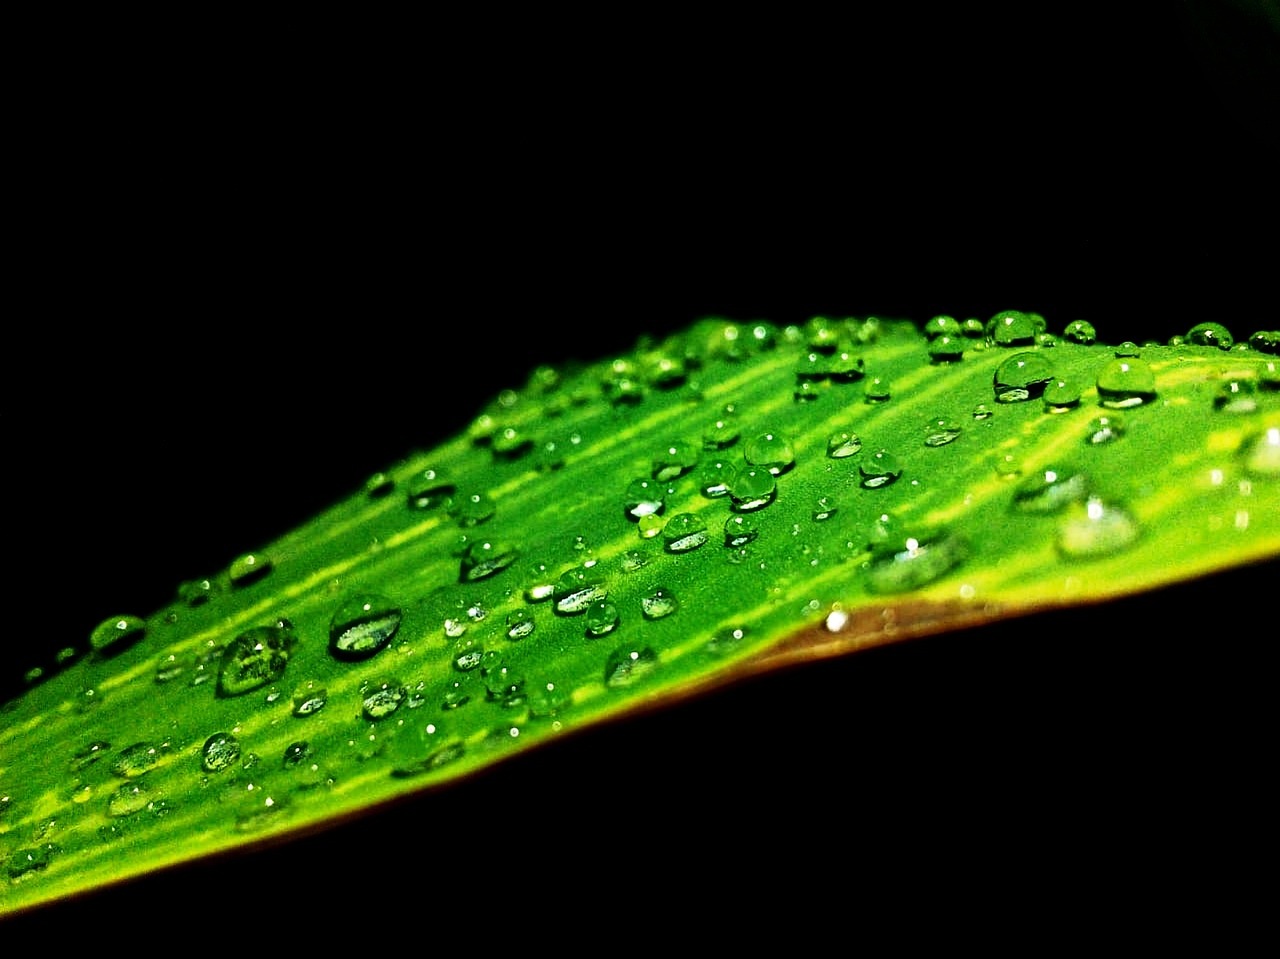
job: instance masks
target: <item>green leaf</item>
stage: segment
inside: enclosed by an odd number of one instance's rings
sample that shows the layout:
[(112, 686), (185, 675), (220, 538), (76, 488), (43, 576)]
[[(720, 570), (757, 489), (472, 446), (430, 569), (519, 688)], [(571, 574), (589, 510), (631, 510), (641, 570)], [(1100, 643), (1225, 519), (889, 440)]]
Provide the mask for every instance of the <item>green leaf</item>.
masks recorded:
[[(120, 610), (89, 637), (89, 651), (40, 676), (4, 710), (0, 746), (0, 841), (6, 866), (0, 912), (8, 915), (230, 851), (264, 848), (425, 793), (444, 795), (506, 764), (556, 762), (580, 736), (612, 734), (622, 719), (725, 700), (754, 677), (933, 637), (965, 635), (957, 656), (983, 657), (972, 628), (1061, 616), (1082, 646), (1090, 640), (1073, 612), (1207, 580), (1213, 574), (1272, 563), (1280, 554), (1280, 383), (1270, 334), (1243, 349), (1206, 327), (1164, 344), (1098, 344), (1083, 326), (1050, 335), (1036, 315), (1009, 311), (979, 329), (853, 318), (782, 327), (708, 319), (665, 339), (581, 368), (538, 368), (522, 388), (500, 393), (465, 433), (372, 475), (364, 488), (208, 579), (179, 585), (172, 603), (156, 611)], [(784, 744), (760, 747), (773, 763)]]

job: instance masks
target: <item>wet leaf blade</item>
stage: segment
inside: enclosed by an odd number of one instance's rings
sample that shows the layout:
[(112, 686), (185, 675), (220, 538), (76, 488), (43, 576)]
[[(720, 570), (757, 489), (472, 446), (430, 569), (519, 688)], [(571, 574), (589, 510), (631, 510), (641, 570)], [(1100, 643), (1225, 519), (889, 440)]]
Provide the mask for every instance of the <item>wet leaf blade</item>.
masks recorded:
[[(912, 325), (847, 321), (834, 330), (843, 344), (824, 353), (799, 329), (742, 347), (717, 320), (623, 358), (541, 379), (495, 401), (469, 433), (385, 470), (394, 482), (356, 493), (260, 552), (270, 562), (246, 576), (243, 561), (216, 577), (208, 601), (156, 610), (129, 639), (85, 656), (7, 705), (0, 741), (0, 833), (7, 870), (0, 913), (23, 909), (218, 852), (305, 833), (415, 792), (443, 788), (495, 763), (630, 713), (659, 707), (798, 660), (818, 659), (1053, 608), (1106, 601), (1280, 555), (1280, 483), (1274, 462), (1280, 411), (1270, 357), (1195, 346), (1143, 348), (1141, 361), (1156, 383), (1155, 397), (1121, 410), (1102, 405), (1098, 375), (1116, 359), (1112, 346), (1000, 346), (971, 342), (960, 360), (933, 361), (926, 337)], [(1005, 365), (1023, 355), (1075, 387), (1080, 401), (1051, 412), (1040, 397), (998, 403), (993, 388), (1019, 374)], [(626, 489), (639, 478), (658, 486), (662, 513), (649, 519), (628, 515)], [(710, 533), (707, 542), (666, 549), (664, 524), (687, 514)], [(578, 570), (583, 606), (557, 613), (555, 598), (530, 598)], [(358, 620), (363, 596), (379, 600), (337, 643), (368, 643), (356, 656), (331, 650), (335, 611)], [(242, 750), (231, 764), (207, 769), (201, 753), (210, 737), (232, 735)], [(718, 457), (732, 464), (731, 495), (704, 495), (701, 471)], [(238, 681), (218, 683), (227, 651), (245, 634), (258, 638), (236, 662)], [(726, 547), (720, 531), (734, 517), (756, 527), (745, 547)], [(1222, 407), (1222, 386), (1246, 383), (1253, 407)], [(857, 435), (861, 451), (841, 458), (827, 453), (837, 435)], [(126, 775), (119, 762), (138, 743), (153, 760)], [(591, 619), (594, 598), (612, 603), (618, 618)], [(522, 612), (534, 629), (513, 639), (508, 619)], [(295, 716), (296, 695), (324, 704)], [(735, 436), (711, 450), (703, 437)], [(691, 447), (699, 462), (682, 474)]]

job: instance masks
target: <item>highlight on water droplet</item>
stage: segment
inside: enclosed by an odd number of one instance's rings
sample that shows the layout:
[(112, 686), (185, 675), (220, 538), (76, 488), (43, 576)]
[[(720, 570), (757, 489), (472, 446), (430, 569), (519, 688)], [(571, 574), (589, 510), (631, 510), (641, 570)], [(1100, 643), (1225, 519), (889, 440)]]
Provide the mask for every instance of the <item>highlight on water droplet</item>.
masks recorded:
[(573, 615), (581, 614), (595, 601), (607, 598), (608, 594), (601, 572), (593, 566), (583, 564), (566, 570), (557, 582), (554, 594), (554, 609), (558, 614)]
[(1085, 502), (1071, 507), (1058, 528), (1057, 545), (1060, 552), (1068, 558), (1086, 558), (1110, 555), (1129, 547), (1139, 536), (1139, 525), (1127, 510), (1094, 494), (1088, 497)]
[(329, 634), (330, 651), (337, 658), (345, 660), (360, 660), (369, 658), (386, 646), (398, 630), (402, 615), (401, 608), (387, 597), (371, 593), (363, 593), (348, 598), (339, 606), (330, 619)]
[(411, 477), (406, 486), (406, 497), (409, 507), (416, 510), (430, 510), (449, 505), (456, 491), (456, 486), (443, 478), (443, 474), (435, 468), (424, 468)]
[(1063, 331), (1063, 338), (1069, 342), (1082, 345), (1091, 345), (1096, 342), (1097, 336), (1096, 330), (1092, 324), (1086, 320), (1078, 319), (1068, 323)]
[(1127, 409), (1153, 401), (1157, 395), (1154, 373), (1149, 365), (1137, 357), (1118, 357), (1107, 362), (1097, 374), (1096, 388), (1102, 406), (1113, 409)]

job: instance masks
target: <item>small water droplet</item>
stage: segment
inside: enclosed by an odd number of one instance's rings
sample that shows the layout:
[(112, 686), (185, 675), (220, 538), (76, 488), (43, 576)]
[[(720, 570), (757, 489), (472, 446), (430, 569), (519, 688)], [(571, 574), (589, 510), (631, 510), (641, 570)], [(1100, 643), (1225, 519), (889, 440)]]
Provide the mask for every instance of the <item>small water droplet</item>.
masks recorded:
[(463, 528), (475, 527), (491, 519), (496, 511), (496, 506), (488, 493), (481, 491), (473, 491), (453, 497), (447, 508), (448, 514)]
[(895, 482), (902, 474), (903, 468), (899, 459), (886, 449), (880, 449), (860, 463), (859, 468), (862, 477), (861, 486), (870, 489), (882, 488)]
[(1213, 400), (1214, 408), (1222, 412), (1235, 414), (1256, 412), (1258, 408), (1257, 387), (1256, 380), (1243, 376), (1229, 376), (1220, 383)]
[(508, 460), (515, 460), (530, 452), (533, 448), (533, 439), (511, 424), (497, 429), (491, 438), (491, 447), (495, 457)]
[(292, 694), (292, 715), (299, 717), (308, 716), (320, 711), (326, 705), (328, 696), (327, 689), (316, 680), (306, 680), (296, 686)]
[(1270, 426), (1246, 440), (1241, 449), (1244, 468), (1251, 475), (1262, 477), (1280, 477), (1280, 426)]
[(995, 400), (1000, 403), (1018, 402), (1041, 396), (1054, 375), (1052, 365), (1042, 353), (1027, 351), (1009, 357), (1000, 364), (994, 374), (993, 383)]
[(838, 507), (832, 497), (823, 495), (818, 497), (811, 510), (811, 518), (816, 522), (825, 522), (835, 515), (838, 511)]
[(1086, 558), (1113, 554), (1129, 546), (1137, 539), (1139, 531), (1137, 522), (1127, 511), (1096, 496), (1090, 496), (1084, 503), (1074, 506), (1059, 527), (1057, 544), (1061, 554), (1071, 558)]
[(829, 435), (827, 441), (827, 456), (836, 459), (845, 458), (856, 454), (862, 449), (862, 443), (860, 437), (856, 434), (846, 431), (838, 431)]
[(523, 593), (525, 601), (537, 603), (545, 601), (551, 598), (554, 593), (556, 578), (551, 569), (546, 563), (536, 562), (526, 568)]
[(754, 516), (743, 514), (741, 515), (732, 515), (725, 521), (723, 529), (725, 546), (734, 549), (740, 549), (756, 539), (759, 535), (759, 528)]
[(928, 353), (932, 362), (937, 363), (951, 363), (961, 360), (969, 343), (963, 336), (956, 334), (940, 335), (928, 344)]
[(1073, 320), (1067, 324), (1063, 331), (1063, 338), (1070, 342), (1082, 345), (1091, 345), (1096, 342), (1097, 337), (1096, 330), (1092, 324), (1085, 320)]
[(604, 675), (605, 684), (612, 689), (631, 685), (650, 673), (658, 667), (658, 657), (651, 648), (645, 647), (623, 646), (613, 651), (606, 660)]
[(1114, 351), (1114, 356), (1121, 359), (1130, 358), (1138, 358), (1141, 354), (1140, 348), (1134, 342), (1126, 340), (1117, 346)]
[(941, 447), (949, 444), (959, 438), (962, 432), (962, 427), (959, 422), (946, 418), (936, 418), (926, 423), (924, 431), (924, 446), (934, 448)]
[(1247, 340), (1249, 348), (1259, 353), (1272, 354), (1280, 354), (1280, 331), (1274, 330), (1257, 330)]
[(645, 620), (655, 620), (664, 618), (676, 612), (679, 607), (678, 601), (669, 589), (659, 588), (641, 598), (641, 610)]
[(683, 475), (693, 469), (697, 464), (700, 450), (698, 444), (678, 440), (666, 444), (653, 459), (651, 465), (651, 475), (659, 484)]
[(156, 798), (146, 784), (142, 782), (128, 782), (121, 785), (109, 795), (106, 806), (106, 814), (113, 818), (120, 818), (140, 812), (148, 807)]
[(231, 583), (234, 587), (241, 587), (257, 581), (266, 575), (271, 570), (273, 565), (271, 559), (262, 553), (246, 553), (238, 557), (230, 564), (228, 572)]
[(666, 551), (670, 553), (687, 553), (704, 545), (709, 538), (705, 521), (696, 513), (681, 513), (673, 516), (667, 521), (663, 529), (664, 542)]
[(489, 540), (481, 540), (470, 544), (462, 560), (460, 568), (460, 580), (464, 582), (472, 582), (490, 577), (506, 569), (516, 561), (519, 555), (518, 551), (512, 547)]
[(991, 418), (994, 412), (985, 404), (980, 403), (972, 410), (972, 416), (975, 421), (983, 421)]
[(916, 590), (939, 580), (962, 563), (968, 555), (968, 548), (962, 539), (946, 530), (936, 530), (913, 536), (897, 535), (873, 547), (871, 556), (865, 566), (868, 591), (879, 594), (896, 593)]
[(215, 582), (206, 578), (183, 582), (178, 589), (178, 596), (180, 600), (190, 607), (200, 606), (209, 600), (216, 591)]
[(279, 680), (287, 666), (294, 639), (292, 629), (277, 625), (254, 627), (239, 635), (222, 651), (218, 679), (218, 692), (220, 696), (236, 696)]
[(702, 436), (703, 449), (709, 451), (717, 451), (725, 449), (735, 444), (740, 436), (740, 430), (736, 418), (727, 414), (721, 416), (708, 425), (703, 431)]
[(118, 777), (133, 779), (155, 768), (167, 750), (165, 745), (141, 741), (122, 749), (112, 764), (111, 772)]
[(329, 633), (330, 651), (337, 658), (347, 660), (367, 659), (385, 647), (398, 630), (403, 615), (399, 606), (387, 598), (377, 594), (367, 593), (353, 596), (345, 600), (330, 618)]
[(1090, 445), (1098, 446), (1113, 442), (1125, 435), (1126, 429), (1125, 421), (1117, 413), (1094, 418), (1087, 426), (1085, 432), (1085, 441)]
[(697, 480), (700, 492), (708, 498), (718, 498), (728, 495), (737, 470), (735, 464), (726, 459), (716, 458), (709, 461), (700, 468)]
[(987, 336), (998, 346), (1009, 346), (1034, 343), (1036, 334), (1044, 328), (1037, 320), (1037, 315), (1019, 310), (1004, 310), (992, 316), (987, 325)]
[(597, 637), (606, 635), (616, 627), (619, 621), (619, 614), (615, 604), (606, 599), (599, 599), (590, 604), (585, 613), (585, 629), (588, 636)]
[(134, 644), (142, 638), (146, 630), (145, 620), (135, 616), (124, 615), (111, 617), (98, 624), (92, 631), (89, 638), (91, 648), (98, 654), (104, 656), (114, 655)]
[(867, 380), (864, 387), (864, 399), (866, 403), (873, 404), (884, 403), (890, 401), (892, 392), (890, 380), (886, 377), (877, 375)]
[(1045, 386), (1043, 394), (1043, 401), (1046, 411), (1052, 413), (1058, 413), (1065, 412), (1079, 405), (1082, 391), (1078, 384), (1071, 380), (1055, 376)]
[(418, 510), (428, 510), (450, 505), (457, 487), (444, 479), (440, 471), (434, 468), (426, 468), (417, 472), (406, 485), (406, 496), (409, 507)]
[(744, 470), (739, 470), (734, 477), (730, 492), (734, 510), (738, 512), (750, 512), (767, 506), (775, 500), (777, 487), (775, 476), (766, 468), (749, 468)]
[(923, 325), (923, 331), (927, 338), (932, 341), (943, 336), (962, 336), (962, 325), (951, 315), (940, 314), (934, 316)]
[(1156, 398), (1156, 387), (1154, 373), (1148, 364), (1140, 359), (1132, 357), (1118, 358), (1106, 363), (1098, 373), (1096, 387), (1102, 406), (1113, 409), (1127, 409), (1150, 402)]
[(404, 686), (395, 680), (383, 680), (374, 682), (362, 688), (362, 713), (365, 719), (375, 721), (383, 719), (395, 712), (400, 706), (405, 696)]
[(205, 741), (201, 751), (201, 760), (204, 770), (210, 772), (217, 772), (226, 769), (238, 761), (241, 755), (241, 747), (237, 738), (229, 732), (220, 732), (212, 735)]

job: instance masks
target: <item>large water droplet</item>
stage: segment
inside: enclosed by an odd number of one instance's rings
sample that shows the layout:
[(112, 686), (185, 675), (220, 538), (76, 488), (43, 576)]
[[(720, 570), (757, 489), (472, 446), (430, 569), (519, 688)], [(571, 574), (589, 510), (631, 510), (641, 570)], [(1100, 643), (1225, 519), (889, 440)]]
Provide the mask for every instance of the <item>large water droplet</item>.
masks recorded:
[(147, 628), (144, 620), (135, 616), (124, 615), (111, 617), (98, 624), (92, 631), (89, 638), (91, 648), (100, 655), (105, 656), (113, 655), (131, 646), (143, 637)]
[(1079, 385), (1072, 380), (1054, 376), (1046, 385), (1043, 394), (1043, 401), (1046, 411), (1052, 413), (1062, 413), (1078, 406), (1080, 401), (1082, 391)]
[(584, 619), (586, 632), (589, 636), (596, 637), (605, 635), (613, 630), (619, 622), (619, 614), (615, 604), (607, 599), (599, 599), (590, 604), (586, 611)]
[(566, 570), (557, 582), (554, 597), (556, 613), (572, 615), (583, 613), (594, 601), (607, 598), (607, 590), (604, 585), (602, 575), (596, 568), (583, 565)]
[(1044, 328), (1037, 320), (1037, 314), (1016, 310), (1004, 310), (992, 316), (987, 325), (987, 334), (994, 343), (1001, 346), (1009, 346), (1034, 343), (1036, 334)]
[(288, 664), (289, 656), (294, 640), (292, 629), (283, 625), (254, 627), (236, 637), (222, 652), (218, 680), (218, 693), (222, 696), (236, 696), (279, 680)]
[(766, 470), (774, 476), (778, 476), (792, 468), (795, 462), (794, 450), (789, 440), (780, 434), (773, 431), (769, 431), (754, 436), (747, 440), (743, 452), (745, 461), (752, 466)]
[(651, 476), (660, 483), (674, 479), (692, 470), (698, 461), (699, 448), (696, 444), (678, 440), (666, 444), (653, 459), (651, 466)]
[(1280, 477), (1280, 426), (1271, 426), (1246, 440), (1241, 449), (1244, 468), (1249, 474), (1261, 477)]
[(1032, 513), (1048, 513), (1061, 511), (1070, 504), (1084, 500), (1089, 492), (1089, 480), (1085, 474), (1065, 469), (1048, 468), (1028, 475), (1015, 486), (1013, 497), (1013, 506), (1020, 511)]
[(932, 341), (942, 336), (961, 336), (963, 332), (961, 324), (953, 316), (942, 314), (934, 316), (923, 325), (923, 331), (927, 338)]
[(337, 658), (347, 660), (367, 659), (386, 646), (395, 634), (401, 622), (402, 612), (399, 606), (384, 596), (373, 594), (359, 594), (344, 601), (331, 617), (329, 629), (330, 652)]
[(1136, 357), (1118, 357), (1104, 364), (1097, 377), (1096, 388), (1102, 406), (1114, 409), (1132, 408), (1154, 400), (1156, 396), (1155, 374), (1147, 363)]
[(665, 548), (669, 553), (686, 553), (705, 545), (709, 538), (705, 521), (696, 513), (680, 513), (671, 517), (664, 526), (663, 533)]
[(723, 529), (725, 546), (734, 549), (738, 549), (755, 540), (759, 535), (759, 527), (754, 516), (744, 514), (730, 516), (725, 522)]
[(961, 564), (968, 555), (968, 549), (963, 540), (948, 530), (921, 532), (918, 536), (897, 536), (874, 547), (865, 567), (868, 591), (880, 594), (907, 592), (926, 586), (940, 579)]
[(1054, 377), (1052, 363), (1041, 353), (1027, 351), (1009, 357), (1000, 364), (995, 372), (993, 381), (994, 395), (997, 402), (1003, 403), (1018, 402), (1041, 396)]
[(220, 732), (212, 735), (206, 740), (202, 748), (201, 757), (202, 767), (209, 772), (216, 772), (226, 769), (238, 761), (241, 755), (241, 747), (237, 738), (229, 732)]
[(628, 518), (638, 520), (646, 516), (661, 514), (664, 508), (667, 485), (651, 479), (638, 478), (630, 482), (624, 494), (623, 507)]
[(1127, 511), (1096, 496), (1090, 496), (1084, 503), (1074, 507), (1064, 519), (1058, 530), (1058, 548), (1066, 557), (1085, 558), (1112, 554), (1130, 546), (1138, 537), (1139, 529), (1137, 522)]
[(405, 690), (402, 684), (394, 680), (379, 680), (362, 687), (362, 713), (365, 719), (376, 721), (386, 718), (399, 708), (405, 697)]
[(886, 403), (891, 399), (892, 391), (892, 384), (887, 376), (876, 375), (867, 380), (864, 387), (864, 401), (870, 404)]
[(737, 471), (736, 464), (726, 459), (716, 458), (709, 461), (700, 468), (697, 480), (700, 492), (708, 498), (717, 498), (728, 495)]
[(960, 335), (948, 335), (940, 336), (932, 340), (928, 346), (928, 353), (932, 362), (937, 363), (952, 363), (961, 360), (969, 343)]
[(859, 468), (862, 477), (861, 484), (864, 488), (873, 489), (884, 487), (893, 483), (901, 476), (903, 469), (901, 462), (895, 455), (885, 449), (880, 449), (860, 463)]
[(1202, 346), (1213, 346), (1228, 352), (1234, 344), (1234, 338), (1227, 328), (1222, 324), (1215, 322), (1202, 322), (1191, 327), (1185, 335), (1186, 342), (1193, 345)]
[(750, 468), (737, 471), (730, 490), (734, 510), (740, 512), (748, 512), (763, 508), (773, 502), (776, 495), (776, 479), (769, 470), (762, 468)]

